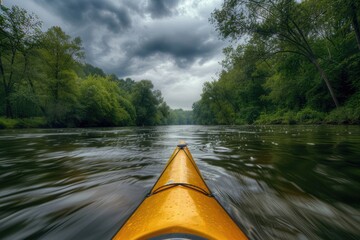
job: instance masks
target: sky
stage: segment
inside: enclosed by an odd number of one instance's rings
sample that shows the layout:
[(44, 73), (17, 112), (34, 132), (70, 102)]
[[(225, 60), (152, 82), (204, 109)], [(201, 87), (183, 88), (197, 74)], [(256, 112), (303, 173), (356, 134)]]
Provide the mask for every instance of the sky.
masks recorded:
[(4, 6), (17, 5), (25, 9), (30, 13), (35, 13), (43, 23), (43, 31), (53, 26), (59, 26), (69, 35), (73, 37), (81, 36), (85, 53), (85, 61), (104, 70), (108, 74), (116, 74), (120, 79), (129, 77), (136, 81), (144, 79), (151, 80), (155, 88), (161, 91), (165, 101), (173, 109), (179, 108), (190, 110), (194, 102), (200, 99), (203, 82), (216, 80), (221, 68), (220, 63), (223, 58), (222, 50), (227, 43), (220, 39), (209, 19), (212, 11), (220, 6), (222, 0), (98, 0), (3, 0)]

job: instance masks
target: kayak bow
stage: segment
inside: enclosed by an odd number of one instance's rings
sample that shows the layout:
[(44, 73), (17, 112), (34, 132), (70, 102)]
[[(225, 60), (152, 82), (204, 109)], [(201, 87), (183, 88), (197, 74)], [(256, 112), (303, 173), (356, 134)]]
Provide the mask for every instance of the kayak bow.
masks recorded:
[(164, 170), (152, 189), (144, 200), (116, 234), (113, 239), (145, 239), (158, 240), (175, 238), (178, 239), (219, 239), (224, 240), (229, 239), (233, 240), (248, 239), (212, 194), (202, 177), (198, 168), (192, 157), (190, 152), (185, 143), (180, 143), (170, 158)]

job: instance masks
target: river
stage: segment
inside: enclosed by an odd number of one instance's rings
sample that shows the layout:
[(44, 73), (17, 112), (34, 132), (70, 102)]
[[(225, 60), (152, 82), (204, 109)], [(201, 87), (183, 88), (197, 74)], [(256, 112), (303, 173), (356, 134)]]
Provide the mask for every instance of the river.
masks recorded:
[(163, 126), (159, 127), (144, 127), (89, 129), (56, 129), (0, 130), (0, 239), (110, 239), (141, 201), (157, 179), (179, 140), (185, 140), (206, 181), (216, 197), (244, 231), (252, 239), (360, 239), (360, 126)]

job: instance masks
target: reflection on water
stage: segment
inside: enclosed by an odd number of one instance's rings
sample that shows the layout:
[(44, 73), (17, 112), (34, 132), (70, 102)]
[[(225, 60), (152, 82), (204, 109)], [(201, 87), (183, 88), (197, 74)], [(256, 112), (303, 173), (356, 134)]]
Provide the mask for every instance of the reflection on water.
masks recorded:
[(195, 159), (206, 181), (219, 200), (249, 236), (253, 239), (360, 239), (360, 211), (360, 128), (356, 126), (250, 126), (234, 127), (173, 126), (169, 127), (93, 129), (21, 130), (0, 130), (0, 237), (6, 239), (81, 239), (109, 239), (137, 206), (156, 181), (179, 139), (186, 140)]

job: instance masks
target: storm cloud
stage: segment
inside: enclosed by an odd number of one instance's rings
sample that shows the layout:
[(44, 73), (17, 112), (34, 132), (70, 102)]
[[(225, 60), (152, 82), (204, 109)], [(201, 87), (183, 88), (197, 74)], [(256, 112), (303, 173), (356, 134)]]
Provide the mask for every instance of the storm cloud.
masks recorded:
[[(86, 53), (86, 62), (101, 68), (109, 74), (114, 73), (121, 78), (130, 77), (135, 80), (148, 79), (153, 81), (155, 88), (161, 90), (166, 101), (172, 108), (179, 108), (190, 109), (193, 102), (199, 99), (203, 82), (212, 80), (220, 69), (218, 62), (222, 60), (222, 48), (226, 45), (218, 37), (208, 19), (212, 11), (221, 4), (220, 0), (209, 1), (171, 0), (140, 0), (136, 1), (130, 0), (68, 0), (64, 1), (46, 0), (15, 0), (5, 1), (5, 5), (15, 4), (37, 14), (43, 21), (45, 28), (55, 25), (62, 27), (65, 32), (73, 37), (80, 36)], [(192, 90), (186, 89), (187, 85)]]
[(155, 29), (151, 28), (143, 32), (140, 36), (140, 40), (129, 45), (127, 53), (129, 57), (147, 58), (156, 55), (163, 56), (168, 56), (174, 60), (178, 67), (183, 68), (189, 67), (192, 64), (198, 59), (206, 60), (212, 57), (223, 46), (216, 38), (212, 38), (209, 34), (209, 29), (204, 27), (199, 23), (195, 23), (188, 20), (171, 19), (173, 20), (157, 24)]
[(101, 26), (106, 27), (109, 31), (119, 33), (120, 31), (131, 27), (131, 23), (130, 10), (129, 6), (125, 5), (118, 5), (110, 1), (86, 0), (68, 0), (64, 1), (44, 0), (33, 0), (38, 4), (43, 6), (50, 11), (59, 16), (66, 22), (70, 23), (73, 27), (78, 28), (94, 23), (97, 27)]
[(176, 14), (176, 6), (178, 5), (179, 1), (177, 0), (168, 1), (164, 0), (152, 0), (147, 2), (147, 6), (146, 10), (150, 13), (152, 18), (159, 18), (172, 16), (175, 12)]

